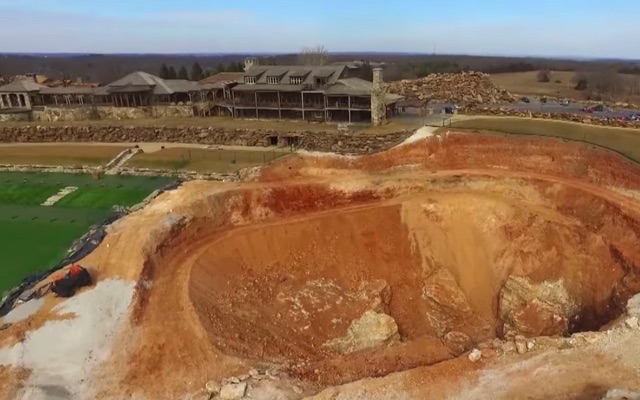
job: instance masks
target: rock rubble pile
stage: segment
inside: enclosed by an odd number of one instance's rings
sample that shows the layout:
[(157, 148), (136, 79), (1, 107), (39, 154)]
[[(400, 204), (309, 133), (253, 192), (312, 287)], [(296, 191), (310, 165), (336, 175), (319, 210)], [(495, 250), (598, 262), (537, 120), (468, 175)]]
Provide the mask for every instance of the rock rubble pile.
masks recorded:
[(191, 397), (195, 400), (238, 400), (248, 398), (263, 400), (271, 399), (294, 400), (300, 399), (304, 396), (305, 390), (286, 378), (286, 376), (280, 376), (279, 372), (274, 370), (260, 371), (252, 368), (247, 374), (228, 377), (220, 381), (208, 381), (202, 389)]
[(401, 95), (410, 100), (424, 100), (436, 103), (454, 103), (463, 105), (474, 104), (487, 104), (510, 103), (517, 101), (509, 92), (495, 85), (488, 74), (470, 71), (472, 72), (431, 74), (425, 77), (412, 80), (403, 80), (389, 83), (388, 88), (389, 93)]

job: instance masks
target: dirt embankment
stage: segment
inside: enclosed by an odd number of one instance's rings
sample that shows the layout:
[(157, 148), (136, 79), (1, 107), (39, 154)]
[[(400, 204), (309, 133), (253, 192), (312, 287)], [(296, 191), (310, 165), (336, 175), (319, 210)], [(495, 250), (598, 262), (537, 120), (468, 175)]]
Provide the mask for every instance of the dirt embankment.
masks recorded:
[[(441, 399), (441, 392), (430, 392), (423, 383), (433, 381), (434, 387), (458, 388), (472, 372), (492, 365), (485, 353), (498, 364), (516, 363), (514, 340), (529, 351), (544, 351), (542, 336), (567, 337), (576, 332), (599, 329), (621, 315), (629, 297), (640, 290), (640, 253), (636, 245), (640, 231), (640, 170), (612, 155), (590, 148), (549, 139), (450, 134), (436, 137), (365, 157), (296, 155), (270, 165), (255, 182), (229, 183), (190, 182), (177, 191), (165, 193), (146, 208), (118, 224), (100, 248), (86, 260), (99, 273), (98, 279), (121, 275), (138, 281), (131, 317), (118, 338), (118, 345), (95, 379), (98, 398), (177, 398), (200, 391), (205, 383), (250, 374), (251, 370), (275, 370), (283, 380), (293, 379), (299, 390), (296, 399), (334, 385), (432, 365), (433, 375), (421, 369), (398, 375), (394, 393), (412, 398)], [(598, 353), (580, 361), (598, 363), (602, 384), (627, 383), (629, 370)], [(465, 358), (452, 359), (475, 347), (483, 349), (483, 360), (473, 364)], [(572, 389), (589, 388), (588, 373), (572, 382)], [(571, 369), (556, 358), (547, 368)], [(524, 339), (536, 338), (535, 350)], [(128, 254), (126, 260), (113, 254)]]

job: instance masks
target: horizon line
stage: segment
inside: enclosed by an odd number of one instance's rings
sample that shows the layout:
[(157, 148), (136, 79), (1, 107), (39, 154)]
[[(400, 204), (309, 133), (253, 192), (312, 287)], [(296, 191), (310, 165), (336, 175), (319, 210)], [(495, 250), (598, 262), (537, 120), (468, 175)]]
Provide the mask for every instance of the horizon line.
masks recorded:
[[(534, 55), (512, 54), (488, 54), (454, 53), (414, 52), (406, 51), (399, 52), (395, 51), (330, 51), (326, 54), (333, 55), (401, 55), (412, 56), (479, 57), (504, 58), (555, 59), (593, 61), (605, 60), (635, 62), (640, 62), (638, 59), (619, 57), (590, 56), (572, 55)], [(298, 52), (241, 51), (227, 52), (80, 52), (76, 51), (66, 52), (58, 51), (60, 52), (25, 51), (21, 52), (11, 51), (10, 52), (0, 51), (0, 55), (63, 56), (73, 55), (82, 56), (221, 56), (225, 55), (234, 56), (289, 56), (298, 54)]]

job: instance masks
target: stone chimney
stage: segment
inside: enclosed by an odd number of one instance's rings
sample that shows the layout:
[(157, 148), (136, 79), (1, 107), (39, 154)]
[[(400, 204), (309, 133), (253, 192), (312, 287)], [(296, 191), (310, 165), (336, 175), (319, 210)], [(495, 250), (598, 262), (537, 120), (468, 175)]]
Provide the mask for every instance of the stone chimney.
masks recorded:
[(383, 78), (383, 68), (373, 68), (373, 80), (371, 98), (371, 118), (373, 126), (378, 126), (382, 124), (386, 121), (386, 106), (385, 97), (386, 91)]
[(244, 70), (245, 72), (253, 66), (255, 66), (259, 65), (258, 59), (254, 57), (249, 57), (244, 59)]

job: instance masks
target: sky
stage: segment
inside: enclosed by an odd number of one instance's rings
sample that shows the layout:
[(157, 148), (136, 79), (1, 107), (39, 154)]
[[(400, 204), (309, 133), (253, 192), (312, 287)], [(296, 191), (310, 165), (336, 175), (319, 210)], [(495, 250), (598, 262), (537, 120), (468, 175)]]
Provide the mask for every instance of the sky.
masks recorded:
[(640, 59), (640, 47), (636, 44), (640, 35), (640, 11), (636, 0), (534, 0), (317, 0), (313, 1), (287, 0), (0, 0), (0, 52), (150, 53), (295, 53), (303, 48), (322, 44), (331, 52), (363, 51), (455, 54), (608, 57)]

